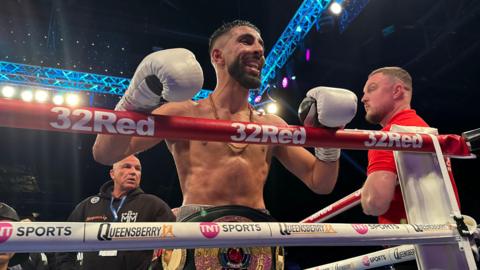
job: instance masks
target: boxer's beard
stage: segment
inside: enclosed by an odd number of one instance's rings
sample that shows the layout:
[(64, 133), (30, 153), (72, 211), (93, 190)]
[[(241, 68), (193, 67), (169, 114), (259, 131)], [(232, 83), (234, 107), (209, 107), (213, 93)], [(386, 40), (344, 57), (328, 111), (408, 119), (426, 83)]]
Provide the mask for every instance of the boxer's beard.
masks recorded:
[(248, 89), (256, 89), (260, 87), (261, 83), (260, 76), (254, 76), (249, 74), (244, 70), (244, 66), (241, 62), (239, 56), (232, 64), (228, 66), (228, 71), (231, 76), (237, 81), (241, 84), (240, 85)]

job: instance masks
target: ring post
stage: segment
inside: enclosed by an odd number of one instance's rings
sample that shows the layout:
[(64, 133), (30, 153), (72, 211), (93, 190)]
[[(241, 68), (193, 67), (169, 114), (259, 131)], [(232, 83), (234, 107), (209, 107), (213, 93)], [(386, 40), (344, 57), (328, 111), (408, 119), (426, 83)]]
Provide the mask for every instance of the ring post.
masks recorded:
[[(439, 134), (434, 128), (407, 127), (394, 125), (391, 130), (399, 132), (429, 133), (435, 146), (435, 153), (411, 153), (394, 151), (394, 155), (399, 179), (409, 223), (414, 224), (456, 224), (454, 218), (462, 217), (458, 206), (448, 172), (444, 157), (440, 149), (440, 145), (435, 135)], [(458, 242), (453, 244), (429, 245), (415, 245), (418, 269), (476, 269), (475, 262), (468, 238), (458, 233)], [(414, 226), (416, 230), (425, 231), (435, 229), (427, 226)]]

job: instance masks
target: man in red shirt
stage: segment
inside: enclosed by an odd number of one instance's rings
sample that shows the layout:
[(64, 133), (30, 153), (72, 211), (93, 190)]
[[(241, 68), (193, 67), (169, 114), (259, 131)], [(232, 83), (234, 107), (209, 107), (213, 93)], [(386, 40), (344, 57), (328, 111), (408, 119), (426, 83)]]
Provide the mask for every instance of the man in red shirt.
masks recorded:
[[(400, 67), (384, 67), (371, 72), (363, 90), (364, 94), (361, 100), (365, 108), (367, 121), (374, 124), (379, 124), (383, 127), (381, 131), (389, 131), (392, 125), (428, 127), (428, 124), (412, 110), (410, 105), (412, 97), (412, 79), (409, 73)], [(392, 151), (378, 150), (368, 150), (368, 160), (367, 179), (363, 187), (361, 202), (364, 213), (368, 215), (379, 216), (379, 223), (391, 223), (396, 224), (403, 223), (407, 223), (405, 209), (399, 185), (397, 185), (397, 173), (394, 159)], [(458, 201), (457, 189), (452, 177), (452, 184)], [(447, 165), (451, 164), (447, 160)]]

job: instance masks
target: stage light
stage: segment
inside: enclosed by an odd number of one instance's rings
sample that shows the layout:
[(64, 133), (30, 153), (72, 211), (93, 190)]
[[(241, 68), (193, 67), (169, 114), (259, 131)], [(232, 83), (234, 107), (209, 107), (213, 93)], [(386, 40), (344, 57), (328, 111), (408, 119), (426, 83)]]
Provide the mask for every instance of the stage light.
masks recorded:
[(39, 90), (35, 91), (35, 100), (40, 103), (46, 102), (49, 96), (48, 92), (43, 90)]
[(291, 80), (296, 80), (296, 76), (294, 74), (292, 77), (291, 75)]
[(305, 59), (308, 63), (310, 60), (311, 53), (309, 48), (307, 48), (305, 52)]
[(56, 94), (52, 99), (53, 103), (56, 105), (62, 105), (64, 103), (64, 99), (63, 95), (59, 94)]
[(2, 91), (2, 95), (7, 98), (10, 98), (14, 96), (16, 91), (16, 89), (14, 87), (10, 86), (6, 85), (8, 86), (3, 86)]
[(255, 103), (259, 103), (261, 101), (262, 97), (259, 95), (255, 97), (254, 101)]
[(272, 114), (276, 114), (278, 110), (278, 107), (276, 103), (274, 102), (270, 103), (266, 106), (266, 109), (267, 113)]
[(301, 32), (302, 31), (302, 27), (301, 26), (297, 26), (296, 28), (296, 32)]
[(80, 99), (78, 95), (74, 94), (67, 94), (66, 97), (66, 101), (67, 105), (72, 106), (76, 106), (80, 103)]
[(27, 102), (31, 102), (33, 99), (33, 94), (31, 90), (26, 90), (22, 92), (21, 92), (20, 96), (23, 101)]
[(282, 80), (282, 86), (283, 88), (287, 88), (288, 86), (288, 78), (286, 77), (285, 76)]
[(335, 2), (330, 5), (330, 10), (333, 14), (338, 15), (342, 12), (342, 7), (340, 3), (336, 2)]

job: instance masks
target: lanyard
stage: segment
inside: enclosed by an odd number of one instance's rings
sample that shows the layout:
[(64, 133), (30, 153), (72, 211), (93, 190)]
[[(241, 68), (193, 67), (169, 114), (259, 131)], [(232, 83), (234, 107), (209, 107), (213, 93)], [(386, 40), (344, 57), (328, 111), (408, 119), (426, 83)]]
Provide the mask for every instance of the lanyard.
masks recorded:
[(110, 209), (112, 213), (114, 221), (117, 221), (118, 219), (118, 211), (120, 210), (124, 203), (126, 198), (126, 196), (123, 196), (121, 199), (120, 203), (116, 209), (114, 208), (113, 204), (114, 200), (115, 200), (113, 196), (111, 198)]

